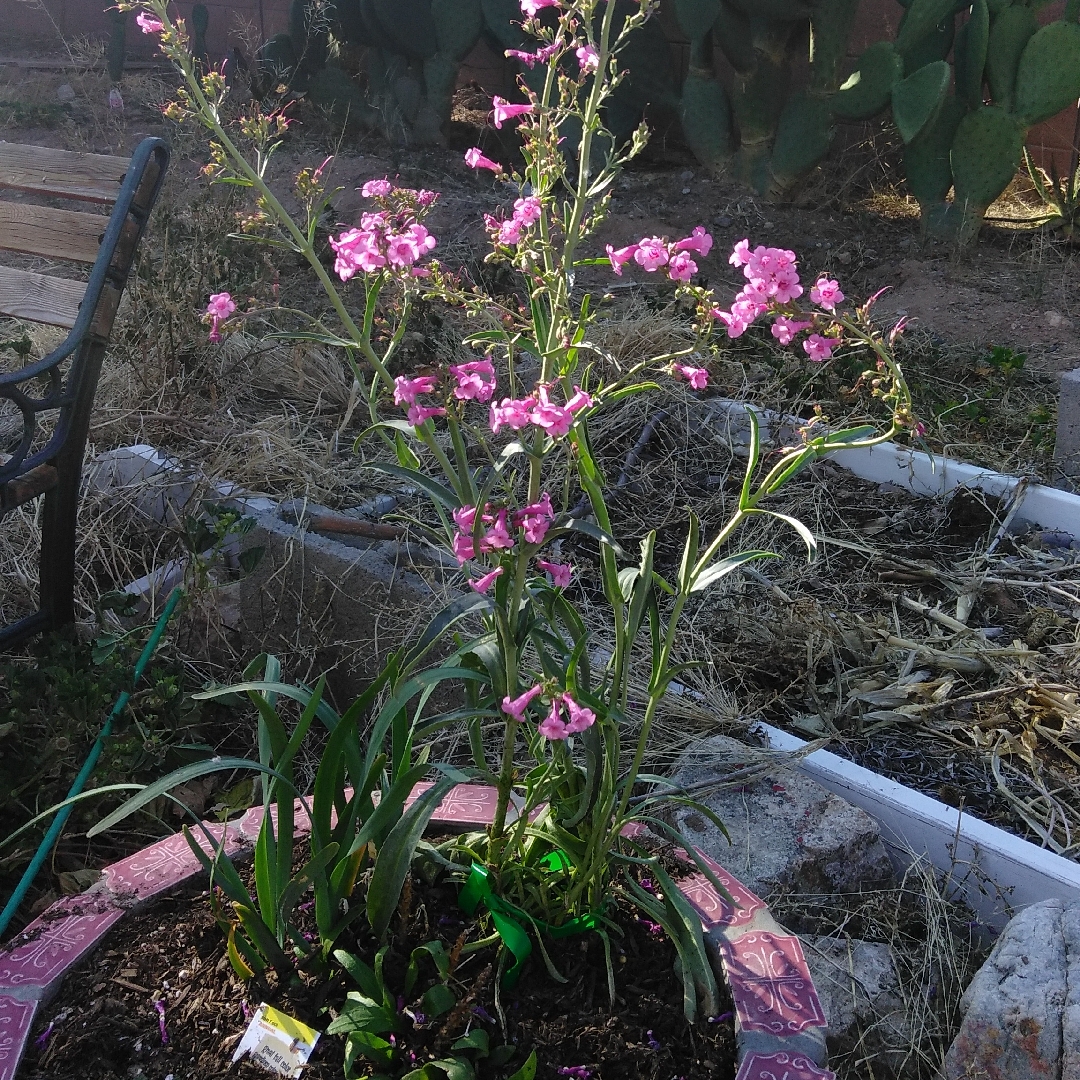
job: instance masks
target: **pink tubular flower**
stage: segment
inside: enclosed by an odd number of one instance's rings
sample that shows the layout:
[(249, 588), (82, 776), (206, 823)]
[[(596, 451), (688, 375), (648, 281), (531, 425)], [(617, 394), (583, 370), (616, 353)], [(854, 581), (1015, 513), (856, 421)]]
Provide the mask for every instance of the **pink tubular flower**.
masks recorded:
[(533, 104), (513, 104), (496, 95), (493, 99), (493, 122), (496, 129), (500, 129), (505, 121), (533, 112)]
[(210, 315), (211, 325), (208, 337), (211, 343), (217, 343), (221, 341), (220, 324), (235, 312), (237, 306), (227, 291), (211, 295), (205, 314)]
[(522, 430), (530, 421), (534, 404), (533, 398), (515, 400), (505, 397), (500, 405), (491, 405), (490, 412), (490, 427), (493, 434), (497, 434), (501, 427), (505, 425), (514, 430)]
[[(595, 713), (577, 703), (568, 692), (553, 694), (550, 711), (538, 728), (539, 733), (550, 740), (562, 740), (573, 734), (583, 731), (594, 724), (596, 720)], [(568, 718), (564, 719), (563, 708)]]
[(573, 569), (572, 565), (566, 564), (560, 564), (538, 559), (537, 566), (548, 573), (551, 578), (552, 585), (557, 588), (565, 588), (569, 586), (571, 580)]
[(811, 289), (810, 294), (811, 301), (829, 312), (833, 312), (837, 304), (845, 299), (837, 281), (822, 276)]
[(514, 541), (509, 532), (508, 525), (508, 510), (504, 508), (499, 510), (490, 529), (482, 536), (480, 544), (480, 550), (486, 553), (493, 550), (508, 549), (512, 548)]
[(513, 49), (506, 50), (504, 54), (507, 58), (516, 59), (531, 68), (538, 64), (546, 63), (559, 52), (562, 45), (561, 41), (557, 40), (549, 45), (539, 49), (534, 53)]
[(559, 0), (520, 0), (520, 8), (523, 15), (529, 18), (535, 17), (541, 9), (549, 7), (559, 7)]
[(504, 696), (501, 710), (519, 722), (523, 720), (525, 711), (529, 705), (542, 691), (542, 684), (536, 684), (513, 700), (508, 696)]
[(576, 49), (576, 56), (578, 60), (581, 73), (591, 73), (597, 71), (599, 66), (599, 54), (595, 45), (589, 44)]
[(424, 406), (417, 403), (411, 405), (407, 411), (407, 417), (409, 421), (414, 427), (418, 427), (433, 417), (446, 415), (446, 409), (441, 407), (432, 407)]
[(611, 244), (606, 246), (606, 252), (611, 263), (614, 273), (618, 276), (622, 276), (622, 267), (628, 262), (635, 258), (638, 250), (638, 245), (632, 245), (615, 250)]
[(777, 315), (771, 328), (771, 332), (781, 345), (788, 345), (798, 333), (812, 325), (812, 321), (798, 321), (782, 315)]
[(697, 390), (701, 390), (706, 388), (708, 384), (708, 373), (707, 369), (680, 364), (674, 364), (673, 371), (676, 376), (685, 378), (693, 389)]
[(429, 207), (435, 203), (439, 197), (439, 193), (434, 192), (426, 189), (420, 189), (417, 193), (417, 202), (420, 207)]
[(481, 150), (477, 147), (473, 147), (466, 151), (464, 158), (467, 165), (473, 169), (477, 169), (481, 168), (488, 169), (496, 173), (503, 173), (503, 167), (498, 163), (491, 160), (484, 156)]
[(146, 12), (140, 12), (136, 17), (136, 23), (144, 34), (162, 33), (164, 29), (164, 24), (154, 16)]
[(690, 236), (679, 241), (674, 246), (674, 252), (693, 251), (703, 257), (708, 255), (713, 245), (713, 239), (703, 226), (696, 226)]
[(498, 242), (512, 246), (516, 246), (521, 242), (522, 236), (521, 232), (522, 228), (520, 221), (515, 218), (511, 218), (498, 223), (498, 232), (496, 238)]
[(728, 260), (730, 264), (737, 267), (746, 265), (749, 261), (749, 239), (744, 239), (735, 244), (731, 255)]
[(648, 272), (653, 272), (668, 263), (669, 257), (667, 246), (659, 237), (642, 238), (633, 254), (634, 260)]
[(385, 176), (383, 179), (370, 180), (364, 183), (361, 189), (361, 193), (364, 198), (382, 197), (390, 194), (393, 189), (393, 186)]
[(530, 226), (540, 219), (542, 209), (541, 199), (536, 196), (529, 196), (515, 200), (513, 218), (523, 227)]
[(538, 400), (532, 410), (530, 419), (533, 424), (544, 429), (547, 434), (554, 438), (562, 437), (568, 432), (573, 423), (573, 413), (592, 404), (592, 399), (578, 387), (575, 387), (575, 393), (564, 407), (550, 400), (548, 388), (542, 385), (538, 392)]
[(387, 261), (385, 254), (380, 249), (379, 236), (376, 232), (360, 229), (352, 229), (344, 232), (337, 238), (329, 237), (329, 243), (336, 255), (334, 269), (343, 282), (350, 280), (358, 272), (371, 273), (385, 266)]
[(410, 266), (427, 252), (436, 247), (437, 241), (422, 224), (414, 223), (404, 233), (387, 236), (386, 241), (388, 263), (393, 266)]
[(535, 503), (525, 506), (514, 514), (514, 524), (523, 529), (525, 539), (528, 543), (537, 544), (542, 544), (555, 515), (551, 503), (549, 493), (544, 492), (540, 499)]
[(458, 380), (458, 385), (454, 391), (454, 396), (460, 400), (475, 400), (488, 403), (497, 385), (496, 373), (492, 362), (488, 359), (478, 361), (473, 361), (458, 365), (450, 365), (449, 370)]
[(473, 581), (469, 582), (470, 588), (477, 593), (483, 594), (487, 592), (498, 577), (504, 573), (504, 568), (500, 566), (494, 570)]
[(698, 270), (697, 264), (683, 251), (677, 251), (671, 256), (667, 266), (667, 272), (670, 280), (688, 282)]
[(810, 359), (815, 362), (821, 362), (830, 358), (834, 350), (839, 343), (837, 338), (823, 336), (819, 334), (811, 334), (803, 343), (803, 348)]
[(393, 397), (394, 403), (399, 406), (415, 404), (417, 395), (431, 393), (437, 384), (437, 377), (432, 375), (409, 378), (403, 375), (395, 378)]
[(477, 509), (473, 506), (466, 506), (453, 510), (452, 517), (459, 530), (455, 535), (452, 541), (452, 550), (461, 566), (466, 561), (475, 557), (473, 531)]

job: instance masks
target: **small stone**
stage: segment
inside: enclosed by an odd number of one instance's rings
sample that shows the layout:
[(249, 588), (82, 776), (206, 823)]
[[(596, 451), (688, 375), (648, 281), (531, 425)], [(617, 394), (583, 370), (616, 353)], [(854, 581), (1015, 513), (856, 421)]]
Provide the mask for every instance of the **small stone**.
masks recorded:
[(76, 93), (72, 86), (68, 83), (63, 83), (58, 87), (56, 92), (58, 100), (62, 103), (69, 103), (75, 100)]
[(836, 254), (837, 261), (844, 265), (848, 265), (852, 259), (852, 254), (848, 251), (841, 251)]
[(770, 229), (774, 227), (774, 223), (771, 221), (765, 221), (762, 226), (765, 229)]
[(1072, 320), (1064, 316), (1060, 312), (1053, 310), (1049, 310), (1044, 313), (1044, 319), (1049, 326), (1056, 329), (1063, 328), (1069, 328), (1073, 325)]
[(683, 171), (679, 175), (679, 179), (684, 182), (694, 179), (694, 172), (688, 169)]
[(690, 194), (691, 193), (691, 189), (689, 187), (685, 187), (681, 189), (681, 194), (686, 195)]
[(734, 220), (728, 215), (717, 215), (713, 220), (714, 225), (721, 228), (727, 228), (731, 226)]

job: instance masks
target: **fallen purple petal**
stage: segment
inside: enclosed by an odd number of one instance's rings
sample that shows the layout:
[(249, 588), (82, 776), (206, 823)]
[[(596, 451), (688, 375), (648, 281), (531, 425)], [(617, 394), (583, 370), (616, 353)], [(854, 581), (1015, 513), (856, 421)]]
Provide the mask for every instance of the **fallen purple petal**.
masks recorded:
[(658, 1051), (662, 1048), (662, 1044), (655, 1038), (651, 1029), (646, 1031), (647, 1038), (647, 1042), (650, 1049), (654, 1051)]
[(54, 1029), (54, 1022), (50, 1022), (43, 1032), (35, 1039), (34, 1044), (38, 1050), (42, 1050), (45, 1046)]
[(557, 1069), (557, 1073), (562, 1076), (572, 1077), (575, 1080), (591, 1080), (592, 1074), (592, 1070), (584, 1066), (565, 1066)]
[(158, 1021), (159, 1029), (162, 1045), (167, 1045), (169, 1040), (166, 1028), (165, 1015), (165, 1005), (163, 1000), (160, 999), (154, 1002), (154, 1007), (158, 1014)]
[(708, 1018), (708, 1023), (722, 1023), (731, 1020), (733, 1016), (733, 1011), (727, 1011), (725, 1012)]

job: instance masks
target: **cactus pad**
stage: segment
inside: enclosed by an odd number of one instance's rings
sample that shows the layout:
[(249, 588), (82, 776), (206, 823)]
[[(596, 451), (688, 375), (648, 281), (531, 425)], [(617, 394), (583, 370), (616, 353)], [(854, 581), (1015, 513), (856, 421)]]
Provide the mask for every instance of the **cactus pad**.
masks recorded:
[(533, 41), (535, 48), (535, 39), (528, 39), (520, 25), (522, 18), (520, 7), (516, 0), (482, 0), (482, 7), (487, 28), (503, 48), (517, 48), (527, 41)]
[(840, 82), (840, 70), (847, 53), (851, 30), (858, 8), (858, 0), (821, 0), (811, 17), (812, 43), (812, 58), (810, 67), (809, 88), (813, 94), (835, 90)]
[(1020, 162), (1026, 130), (1017, 119), (998, 106), (984, 106), (966, 115), (960, 122), (952, 146), (951, 158), (956, 204), (976, 210), (980, 218), (987, 208), (1001, 193), (1013, 178)]
[(106, 52), (108, 71), (110, 79), (114, 82), (118, 82), (123, 78), (126, 52), (126, 26), (129, 14), (112, 7), (109, 11), (110, 21), (112, 25)]
[(936, 28), (954, 13), (955, 0), (912, 0), (901, 22), (896, 41), (896, 50), (905, 56), (923, 39), (934, 32)]
[(713, 28), (714, 36), (732, 67), (739, 74), (747, 74), (753, 69), (755, 62), (753, 34), (749, 18), (725, 0), (721, 0), (719, 12)]
[(480, 0), (431, 0), (430, 15), (434, 27), (437, 51), (441, 55), (461, 62), (476, 44), (482, 32), (484, 23), (483, 10)]
[(1038, 21), (1032, 8), (1021, 5), (1015, 5), (1007, 8), (995, 17), (990, 28), (986, 60), (986, 73), (993, 100), (1008, 110), (1012, 110), (1017, 72), (1021, 56), (1028, 42), (1038, 29)]
[[(410, 58), (426, 59), (436, 54), (437, 48), (436, 28), (432, 18), (430, 0), (371, 0), (370, 9), (384, 34), (393, 41), (395, 50)], [(365, 16), (368, 9), (365, 5)]]
[(957, 129), (967, 110), (957, 97), (950, 95), (946, 99), (934, 121), (904, 149), (904, 163), (907, 185), (922, 207), (944, 201), (953, 183), (950, 155)]
[(893, 119), (905, 143), (909, 143), (935, 119), (946, 97), (951, 77), (950, 66), (944, 61), (938, 61), (920, 69), (894, 86), (892, 97)]
[(901, 77), (903, 62), (890, 42), (882, 41), (870, 46), (859, 58), (855, 71), (831, 99), (832, 108), (835, 115), (845, 119), (858, 120), (869, 119), (883, 109), (889, 103), (894, 85)]
[(1058, 21), (1041, 28), (1029, 40), (1020, 57), (1015, 84), (1014, 113), (1028, 126), (1051, 117), (1080, 98), (1080, 24)]
[(904, 54), (904, 75), (910, 75), (920, 68), (939, 60), (947, 59), (954, 43), (956, 27), (955, 15), (950, 14), (945, 20), (908, 49)]
[(674, 0), (675, 13), (679, 26), (690, 40), (694, 41), (704, 37), (712, 27), (718, 16), (721, 5), (720, 0)]
[(721, 84), (715, 79), (691, 70), (684, 81), (680, 109), (680, 117), (687, 142), (694, 154), (707, 168), (717, 169), (731, 153), (731, 114), (729, 100)]
[(792, 22), (800, 22), (810, 17), (812, 5), (802, 0), (732, 0), (734, 6), (742, 11), (746, 15), (771, 21)]
[(780, 117), (771, 157), (770, 167), (773, 178), (769, 193), (777, 197), (787, 191), (823, 158), (827, 152), (834, 133), (831, 123), (831, 114), (828, 99), (801, 94), (789, 100)]
[(978, 108), (982, 101), (983, 72), (985, 68), (989, 34), (989, 13), (986, 0), (976, 0), (972, 5), (969, 17), (956, 36), (954, 55), (956, 91), (958, 97), (973, 109)]

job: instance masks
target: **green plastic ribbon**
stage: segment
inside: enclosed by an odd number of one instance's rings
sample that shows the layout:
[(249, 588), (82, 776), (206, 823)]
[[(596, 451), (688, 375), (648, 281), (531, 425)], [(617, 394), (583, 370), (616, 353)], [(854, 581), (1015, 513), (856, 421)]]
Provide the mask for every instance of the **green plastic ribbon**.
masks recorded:
[[(574, 918), (559, 926), (555, 926), (534, 918), (522, 909), (493, 893), (487, 868), (473, 862), (469, 876), (459, 895), (459, 906), (468, 914), (474, 914), (479, 906), (483, 905), (489, 913), (497, 933), (514, 958), (514, 962), (505, 972), (502, 983), (508, 989), (515, 985), (525, 962), (532, 954), (532, 943), (523, 924), (531, 924), (536, 931), (545, 933), (555, 939), (594, 930), (600, 921), (595, 913), (590, 913)], [(562, 851), (548, 853), (541, 862), (547, 870), (558, 871), (569, 869), (569, 859)]]

